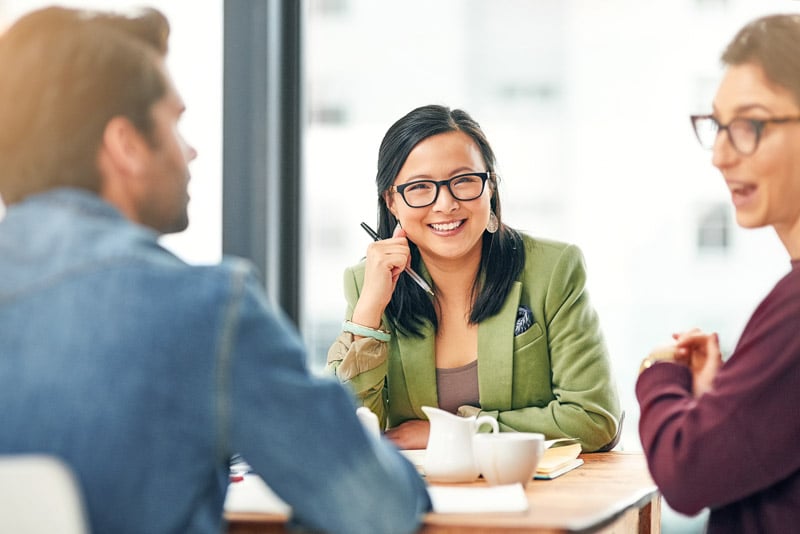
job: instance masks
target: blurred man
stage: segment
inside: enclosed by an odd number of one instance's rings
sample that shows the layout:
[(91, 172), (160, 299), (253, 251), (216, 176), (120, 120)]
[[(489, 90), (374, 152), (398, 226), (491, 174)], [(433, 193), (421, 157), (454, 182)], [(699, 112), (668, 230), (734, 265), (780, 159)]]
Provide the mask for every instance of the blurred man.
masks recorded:
[(197, 154), (177, 131), (184, 105), (164, 65), (169, 29), (163, 14), (150, 9), (131, 17), (50, 7), (24, 16), (0, 38), (0, 192), (8, 210), (0, 226), (0, 404), (3, 414), (0, 430), (0, 454), (44, 452), (63, 458), (77, 473), (94, 532), (220, 532), (230, 456), (240, 452), (278, 495), (293, 507), (293, 521), (308, 528), (336, 532), (410, 532), (430, 505), (424, 486), (413, 467), (390, 447), (366, 435), (348, 395), (338, 384), (309, 376), (298, 336), (279, 312), (271, 308), (249, 265), (239, 259), (208, 267), (190, 267), (157, 244), (159, 235), (187, 228), (188, 164)]

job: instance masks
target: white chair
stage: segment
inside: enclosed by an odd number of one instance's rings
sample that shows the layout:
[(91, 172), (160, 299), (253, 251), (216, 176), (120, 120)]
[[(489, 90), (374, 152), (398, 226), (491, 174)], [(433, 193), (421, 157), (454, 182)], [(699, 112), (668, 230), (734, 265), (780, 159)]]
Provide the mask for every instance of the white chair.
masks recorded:
[(72, 470), (62, 461), (54, 457), (45, 455), (0, 455), (0, 533), (31, 534), (57, 533), (64, 534), (87, 534), (89, 530), (81, 491)]

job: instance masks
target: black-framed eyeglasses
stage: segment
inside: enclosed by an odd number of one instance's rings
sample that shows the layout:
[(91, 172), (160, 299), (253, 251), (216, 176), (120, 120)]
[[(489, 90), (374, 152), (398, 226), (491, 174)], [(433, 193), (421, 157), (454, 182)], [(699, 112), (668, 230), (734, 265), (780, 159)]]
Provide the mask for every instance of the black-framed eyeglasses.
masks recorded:
[(399, 193), (408, 206), (414, 208), (422, 208), (436, 203), (441, 186), (446, 186), (454, 199), (461, 201), (468, 201), (473, 200), (481, 196), (484, 191), (486, 180), (495, 173), (490, 172), (475, 172), (457, 175), (449, 179), (440, 181), (428, 180), (416, 180), (400, 185), (391, 187), (391, 191)]
[(735, 118), (725, 125), (721, 124), (713, 115), (691, 115), (691, 120), (696, 137), (702, 146), (707, 149), (712, 149), (720, 131), (727, 130), (728, 138), (733, 148), (742, 155), (750, 155), (754, 153), (758, 146), (762, 132), (767, 124), (780, 124), (794, 122), (800, 122), (800, 117), (786, 117), (765, 119)]

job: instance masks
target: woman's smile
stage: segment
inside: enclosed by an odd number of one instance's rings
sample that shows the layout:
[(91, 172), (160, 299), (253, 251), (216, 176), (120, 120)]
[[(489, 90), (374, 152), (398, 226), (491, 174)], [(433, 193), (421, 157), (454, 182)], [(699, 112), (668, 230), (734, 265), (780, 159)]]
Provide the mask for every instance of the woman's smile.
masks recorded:
[(428, 225), (436, 234), (444, 236), (453, 235), (459, 231), (462, 227), (466, 220), (464, 219), (440, 223), (432, 223)]

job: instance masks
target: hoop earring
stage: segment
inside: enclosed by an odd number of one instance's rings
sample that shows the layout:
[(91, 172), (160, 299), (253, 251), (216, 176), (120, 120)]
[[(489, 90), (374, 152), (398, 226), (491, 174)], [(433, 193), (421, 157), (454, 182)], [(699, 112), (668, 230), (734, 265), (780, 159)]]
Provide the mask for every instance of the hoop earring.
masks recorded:
[(490, 212), (490, 216), (486, 226), (486, 231), (493, 234), (499, 229), (499, 223), (498, 219), (493, 210)]

